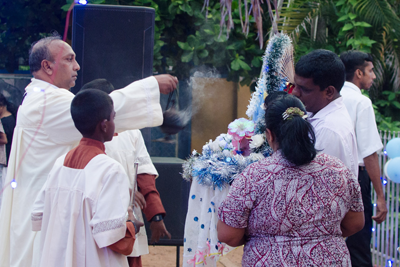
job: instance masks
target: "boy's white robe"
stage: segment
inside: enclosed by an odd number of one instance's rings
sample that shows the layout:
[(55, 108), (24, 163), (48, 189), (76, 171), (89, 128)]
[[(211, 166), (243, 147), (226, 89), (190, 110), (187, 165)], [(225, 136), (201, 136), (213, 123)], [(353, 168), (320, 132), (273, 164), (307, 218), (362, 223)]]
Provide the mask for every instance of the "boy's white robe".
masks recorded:
[[(77, 145), (82, 136), (75, 128), (70, 113), (70, 106), (74, 95), (66, 89), (62, 89), (43, 81), (37, 79), (33, 79), (26, 89), (27, 94), (19, 109), (8, 166), (8, 171), (5, 184), (9, 184), (14, 178), (18, 184), (17, 188), (13, 189), (9, 186), (4, 189), (3, 193), (2, 206), (0, 212), (0, 267), (22, 267), (37, 266), (39, 253), (38, 248), (39, 232), (31, 232), (30, 214), (33, 202), (44, 183), (56, 159), (70, 150)], [(133, 83), (122, 89), (116, 90), (110, 94), (114, 102), (116, 132), (132, 129), (157, 126), (162, 123), (162, 111), (159, 102), (159, 89), (157, 81), (153, 76)]]
[(33, 205), (32, 214), (32, 230), (41, 232), (41, 258), (39, 266), (44, 267), (48, 266), (81, 267), (91, 266), (102, 267), (128, 267), (126, 256), (113, 251), (107, 247), (125, 237), (126, 229), (126, 213), (129, 203), (129, 183), (124, 170), (120, 164), (104, 154), (100, 154), (91, 159), (84, 169), (75, 169), (63, 166), (65, 156), (60, 157), (56, 162), (48, 177), (46, 182)]

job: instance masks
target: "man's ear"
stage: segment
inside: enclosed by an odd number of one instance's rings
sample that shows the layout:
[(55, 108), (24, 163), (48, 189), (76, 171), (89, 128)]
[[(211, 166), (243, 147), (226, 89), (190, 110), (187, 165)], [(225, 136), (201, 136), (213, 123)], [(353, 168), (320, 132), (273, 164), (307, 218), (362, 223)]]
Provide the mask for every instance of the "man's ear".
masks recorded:
[(46, 60), (42, 60), (41, 65), (41, 67), (47, 75), (51, 76), (53, 73), (53, 65), (50, 61)]
[(354, 74), (355, 78), (360, 79), (362, 78), (363, 74), (364, 74), (362, 70), (358, 69), (356, 69)]
[(329, 86), (323, 91), (325, 91), (325, 95), (328, 100), (331, 100), (335, 99), (337, 92), (336, 88), (333, 86)]

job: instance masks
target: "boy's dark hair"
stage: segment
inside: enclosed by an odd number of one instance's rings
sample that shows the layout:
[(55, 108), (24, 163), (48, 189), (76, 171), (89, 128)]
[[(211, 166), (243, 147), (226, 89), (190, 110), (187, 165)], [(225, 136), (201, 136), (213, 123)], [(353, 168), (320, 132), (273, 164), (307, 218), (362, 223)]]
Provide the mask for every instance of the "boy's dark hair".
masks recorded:
[(298, 115), (294, 115), (289, 119), (284, 120), (282, 116), (287, 109), (291, 107), (297, 107), (306, 114), (307, 114), (304, 106), (298, 98), (292, 95), (287, 94), (285, 95), (281, 95), (269, 103), (266, 109), (265, 115), (266, 127), (268, 129), (275, 135), (279, 144), (279, 148), (286, 159), (297, 166), (309, 163), (315, 158), (317, 152), (314, 146), (315, 144), (315, 135), (312, 127), (310, 123)]
[(108, 80), (104, 79), (96, 79), (83, 85), (80, 90), (95, 89), (101, 90), (102, 91), (108, 94), (109, 94), (116, 89), (114, 87)]
[[(43, 38), (36, 42), (32, 43), (29, 53), (29, 64), (31, 73), (38, 72), (41, 68), (41, 63), (43, 60), (54, 61), (53, 55), (51, 55), (50, 51), (48, 48), (49, 44), (53, 41), (58, 40), (62, 40), (60, 35), (56, 32), (54, 32), (51, 36)], [(36, 45), (35, 49), (32, 48)]]
[(108, 94), (99, 90), (93, 89), (87, 89), (76, 94), (71, 103), (71, 115), (74, 122), (75, 126), (83, 136), (89, 136), (93, 135), (99, 122), (103, 121), (104, 119), (109, 120), (111, 113), (113, 109), (113, 102)]
[(345, 67), (346, 73), (346, 81), (352, 81), (356, 70), (359, 69), (364, 73), (366, 65), (369, 64), (366, 62), (373, 62), (373, 56), (369, 54), (364, 52), (352, 50), (341, 53), (340, 58), (343, 63)]
[(302, 56), (295, 66), (295, 73), (300, 76), (304, 78), (312, 78), (314, 83), (319, 86), (321, 91), (322, 91), (329, 86), (334, 86), (339, 93), (343, 86), (345, 79), (345, 67), (339, 57), (334, 53), (328, 50), (319, 49), (313, 51), (306, 55)]

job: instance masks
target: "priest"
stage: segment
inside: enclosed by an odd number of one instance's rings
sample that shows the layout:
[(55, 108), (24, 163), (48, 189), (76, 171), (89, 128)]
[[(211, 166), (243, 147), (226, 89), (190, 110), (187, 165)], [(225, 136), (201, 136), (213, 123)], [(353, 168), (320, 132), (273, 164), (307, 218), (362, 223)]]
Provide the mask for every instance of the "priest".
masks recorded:
[[(0, 214), (0, 267), (38, 266), (40, 232), (32, 232), (30, 213), (34, 200), (42, 187), (56, 159), (76, 146), (80, 140), (81, 136), (74, 126), (70, 113), (70, 105), (74, 96), (69, 90), (75, 83), (80, 67), (76, 60), (74, 50), (58, 36), (52, 36), (44, 38), (33, 44), (29, 56), (30, 69), (34, 77), (31, 82), (26, 88), (26, 94), (22, 104), (19, 109), (17, 123), (14, 134), (7, 175), (5, 184), (10, 184), (14, 179), (18, 187), (14, 189), (9, 186), (4, 189), (3, 198)], [(153, 127), (162, 124), (162, 111), (159, 102), (160, 92), (166, 94), (176, 89), (178, 79), (170, 75), (158, 75), (134, 82), (125, 87), (110, 94), (113, 101), (116, 113), (115, 122), (115, 131), (120, 132), (131, 129), (139, 129), (145, 127)]]

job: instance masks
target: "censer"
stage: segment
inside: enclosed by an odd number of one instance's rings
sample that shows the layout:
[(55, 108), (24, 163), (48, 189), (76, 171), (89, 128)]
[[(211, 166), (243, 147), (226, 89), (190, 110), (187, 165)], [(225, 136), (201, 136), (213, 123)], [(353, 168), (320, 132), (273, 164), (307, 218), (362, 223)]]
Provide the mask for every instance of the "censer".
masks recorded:
[[(174, 91), (169, 94), (169, 97), (167, 102), (166, 109), (163, 114), (163, 123), (160, 127), (161, 131), (165, 134), (165, 137), (160, 139), (154, 140), (157, 141), (167, 143), (174, 143), (177, 141), (171, 137), (181, 131), (188, 123), (188, 119), (185, 119), (185, 113), (187, 112), (177, 110), (175, 107), (175, 101), (172, 97), (175, 91)], [(171, 108), (170, 106), (171, 103)]]

